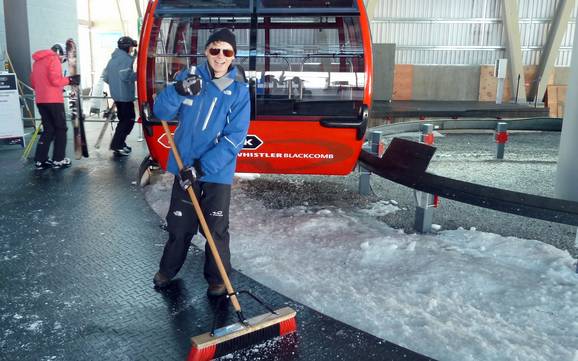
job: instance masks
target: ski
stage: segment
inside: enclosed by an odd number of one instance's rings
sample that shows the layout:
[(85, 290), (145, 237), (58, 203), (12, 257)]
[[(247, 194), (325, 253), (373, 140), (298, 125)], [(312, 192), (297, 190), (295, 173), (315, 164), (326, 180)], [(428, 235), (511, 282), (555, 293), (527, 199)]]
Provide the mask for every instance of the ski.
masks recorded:
[[(88, 148), (86, 143), (86, 139), (84, 127), (84, 115), (82, 109), (82, 104), (80, 94), (80, 85), (70, 85), (71, 90), (69, 96), (69, 106), (71, 113), (71, 120), (74, 132), (74, 143), (75, 157), (77, 160), (83, 157), (88, 157)], [(78, 67), (77, 46), (73, 39), (68, 39), (66, 42), (66, 54), (68, 66), (68, 76), (78, 75)]]
[(116, 104), (113, 104), (111, 107), (106, 110), (104, 114), (105, 120), (95, 144), (95, 148), (98, 149), (100, 148), (100, 145), (106, 130), (108, 126), (116, 117)]

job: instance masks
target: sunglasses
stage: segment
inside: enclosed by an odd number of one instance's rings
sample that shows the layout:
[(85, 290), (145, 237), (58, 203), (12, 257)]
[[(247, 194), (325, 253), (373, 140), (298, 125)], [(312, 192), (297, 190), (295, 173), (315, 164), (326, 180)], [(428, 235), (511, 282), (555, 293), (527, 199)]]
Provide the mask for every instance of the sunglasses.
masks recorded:
[(217, 56), (222, 50), (222, 52), (224, 56), (229, 58), (234, 56), (234, 51), (230, 49), (211, 48), (209, 50), (209, 54), (213, 56)]

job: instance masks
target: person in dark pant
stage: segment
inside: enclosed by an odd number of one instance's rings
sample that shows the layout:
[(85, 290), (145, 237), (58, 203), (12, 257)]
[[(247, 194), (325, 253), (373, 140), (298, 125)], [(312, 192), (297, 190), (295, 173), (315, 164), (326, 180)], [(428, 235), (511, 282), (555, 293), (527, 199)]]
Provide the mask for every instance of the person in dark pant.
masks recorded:
[[(170, 210), (167, 216), (167, 223), (169, 227), (169, 239), (166, 244), (160, 264), (160, 273), (168, 279), (173, 277), (177, 274), (184, 263), (192, 237), (201, 229), (195, 212), (188, 194), (181, 186), (179, 180), (175, 179), (172, 190)], [(206, 221), (219, 250), (220, 256), (228, 273), (231, 269), (229, 245), (230, 236), (228, 231), (229, 219), (229, 207), (231, 191), (230, 185), (225, 184), (202, 182), (194, 182), (193, 187), (198, 200), (202, 207)], [(222, 281), (207, 243), (205, 247), (206, 261), (204, 265), (204, 276), (210, 285), (221, 285)]]
[[(184, 164), (184, 169), (179, 171), (172, 153), (169, 158), (167, 170), (176, 175), (172, 190), (170, 209), (166, 217), (169, 238), (165, 245), (158, 272), (153, 277), (154, 287), (163, 288), (169, 285), (171, 279), (178, 273), (185, 261), (192, 238), (199, 229), (199, 222), (186, 190), (191, 186), (196, 194), (226, 271), (231, 271), (229, 243), (229, 208), (232, 183), (236, 165), (237, 155), (244, 145), (250, 118), (250, 100), (248, 88), (240, 68), (232, 65), (236, 52), (235, 36), (226, 28), (213, 33), (206, 42), (205, 51), (208, 61), (197, 67), (193, 67), (177, 74), (176, 83), (165, 88), (155, 99), (154, 112), (157, 118), (167, 120), (178, 118), (179, 125), (173, 136)], [(226, 289), (208, 245), (205, 246), (204, 277), (209, 285), (207, 291), (208, 296), (220, 296), (226, 294)]]
[(132, 130), (134, 126), (136, 116), (134, 108), (136, 74), (133, 70), (133, 65), (135, 58), (132, 53), (138, 42), (127, 36), (122, 36), (117, 43), (118, 48), (114, 51), (103, 73), (103, 79), (109, 85), (109, 89), (117, 109), (118, 123), (109, 148), (113, 151), (115, 156), (128, 156), (132, 149), (126, 143), (126, 139)]
[[(65, 157), (67, 136), (67, 130), (64, 103), (63, 90), (65, 85), (80, 85), (80, 75), (69, 77), (63, 77), (61, 63), (67, 60), (63, 45), (56, 44), (50, 49), (37, 51), (32, 56), (34, 62), (30, 79), (32, 87), (35, 91), (35, 101), (41, 116), (43, 131), (36, 148), (35, 159), (35, 165), (37, 169), (60, 168), (68, 167), (71, 163), (70, 159)], [(52, 159), (47, 158), (52, 141), (54, 142)]]

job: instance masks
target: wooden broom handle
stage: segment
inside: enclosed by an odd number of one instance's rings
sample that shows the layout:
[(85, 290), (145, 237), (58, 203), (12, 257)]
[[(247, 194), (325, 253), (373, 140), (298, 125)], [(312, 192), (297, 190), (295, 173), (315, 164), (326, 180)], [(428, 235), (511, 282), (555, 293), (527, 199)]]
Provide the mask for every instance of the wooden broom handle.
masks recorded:
[[(187, 190), (204, 233), (210, 248), (212, 254), (216, 262), (220, 274), (226, 287), (228, 294), (235, 309), (235, 311), (240, 312), (241, 308), (229, 278), (225, 269), (221, 258), (201, 208), (197, 198), (193, 190), (192, 184)], [(161, 122), (175, 159), (177, 163), (179, 170), (182, 170), (184, 166), (177, 148), (170, 131), (168, 124), (165, 120), (161, 120)]]

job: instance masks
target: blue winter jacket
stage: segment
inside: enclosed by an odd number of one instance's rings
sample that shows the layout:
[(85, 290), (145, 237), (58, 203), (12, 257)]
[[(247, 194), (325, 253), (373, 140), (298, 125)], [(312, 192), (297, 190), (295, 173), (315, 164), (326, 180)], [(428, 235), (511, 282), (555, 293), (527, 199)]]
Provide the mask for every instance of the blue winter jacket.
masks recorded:
[(132, 102), (135, 98), (135, 86), (136, 74), (133, 70), (133, 65), (135, 58), (129, 55), (126, 51), (119, 49), (115, 49), (102, 75), (104, 81), (109, 85), (110, 95), (115, 101), (124, 102)]
[[(196, 74), (203, 78), (203, 85), (199, 94), (195, 96), (181, 96), (176, 91), (174, 85), (169, 85), (156, 97), (153, 110), (156, 117), (165, 120), (172, 120), (178, 115), (179, 124), (174, 135), (174, 139), (185, 166), (192, 166), (196, 160), (200, 160), (201, 168), (205, 174), (199, 181), (226, 184), (232, 184), (238, 154), (243, 147), (250, 121), (250, 99), (248, 85), (243, 81), (237, 79), (237, 70), (234, 66), (226, 75), (218, 79), (212, 79), (207, 62), (196, 68)], [(178, 174), (178, 167), (171, 152), (168, 163), (167, 170), (174, 174)], [(177, 75), (176, 80), (183, 80), (189, 75), (189, 71), (183, 71)]]

